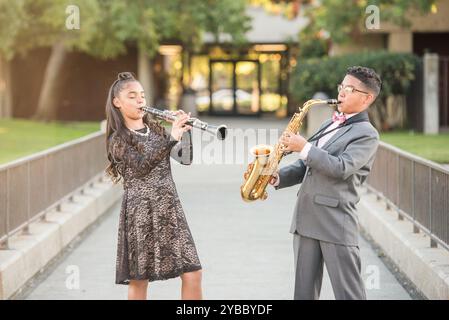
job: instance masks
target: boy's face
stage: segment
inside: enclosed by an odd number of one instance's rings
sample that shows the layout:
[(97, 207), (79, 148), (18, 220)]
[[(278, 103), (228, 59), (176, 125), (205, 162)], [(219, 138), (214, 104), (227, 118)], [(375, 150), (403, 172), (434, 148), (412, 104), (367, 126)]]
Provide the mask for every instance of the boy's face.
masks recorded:
[[(357, 113), (363, 111), (368, 108), (370, 104), (374, 101), (374, 96), (365, 86), (361, 81), (354, 77), (350, 75), (346, 75), (341, 84), (342, 84), (343, 88), (348, 87), (352, 87), (355, 89), (353, 92), (349, 92), (344, 89), (340, 90), (338, 95), (338, 99), (341, 103), (338, 106), (338, 111), (342, 112), (346, 114)], [(355, 90), (365, 91), (366, 93), (360, 92)]]
[(120, 91), (119, 96), (114, 98), (114, 105), (119, 108), (121, 112), (124, 117), (129, 119), (136, 120), (143, 118), (145, 113), (140, 108), (146, 105), (146, 101), (144, 91), (142, 85), (137, 81), (133, 81), (125, 84), (124, 88)]

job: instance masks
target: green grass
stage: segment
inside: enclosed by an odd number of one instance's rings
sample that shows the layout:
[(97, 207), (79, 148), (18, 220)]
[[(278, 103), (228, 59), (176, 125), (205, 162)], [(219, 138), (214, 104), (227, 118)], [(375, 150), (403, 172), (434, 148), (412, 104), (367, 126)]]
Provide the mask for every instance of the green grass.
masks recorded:
[(449, 162), (449, 133), (443, 133), (436, 135), (424, 135), (422, 134), (404, 131), (381, 133), (381, 140), (394, 146), (419, 156), (436, 162), (448, 164)]
[(50, 122), (48, 123), (17, 119), (0, 119), (0, 165), (21, 157), (26, 156), (83, 136), (99, 130), (100, 126), (100, 122)]

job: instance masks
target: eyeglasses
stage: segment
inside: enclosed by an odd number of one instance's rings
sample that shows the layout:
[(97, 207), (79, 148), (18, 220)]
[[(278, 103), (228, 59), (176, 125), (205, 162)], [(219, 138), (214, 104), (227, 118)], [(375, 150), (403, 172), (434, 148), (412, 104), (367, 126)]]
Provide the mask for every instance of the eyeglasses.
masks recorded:
[(346, 94), (347, 93), (360, 92), (360, 93), (369, 94), (368, 92), (362, 91), (357, 89), (350, 85), (344, 86), (341, 84), (339, 84), (337, 88), (338, 92), (341, 92), (339, 91), (344, 90)]

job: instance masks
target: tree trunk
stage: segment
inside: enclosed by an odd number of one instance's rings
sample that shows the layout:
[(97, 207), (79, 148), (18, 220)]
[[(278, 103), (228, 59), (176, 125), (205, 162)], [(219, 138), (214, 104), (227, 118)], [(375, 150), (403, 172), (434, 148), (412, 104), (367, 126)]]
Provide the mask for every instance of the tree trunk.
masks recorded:
[(11, 79), (10, 62), (4, 58), (0, 56), (0, 118), (8, 118), (12, 117), (12, 94)]
[(138, 48), (138, 78), (144, 89), (147, 103), (148, 106), (153, 106), (155, 93), (154, 87), (153, 66), (152, 60), (148, 56), (142, 49)]
[(54, 120), (57, 116), (59, 91), (58, 88), (60, 87), (63, 67), (67, 59), (68, 54), (62, 42), (58, 42), (53, 46), (49, 60), (47, 64), (44, 76), (37, 109), (33, 117), (34, 119), (43, 120)]

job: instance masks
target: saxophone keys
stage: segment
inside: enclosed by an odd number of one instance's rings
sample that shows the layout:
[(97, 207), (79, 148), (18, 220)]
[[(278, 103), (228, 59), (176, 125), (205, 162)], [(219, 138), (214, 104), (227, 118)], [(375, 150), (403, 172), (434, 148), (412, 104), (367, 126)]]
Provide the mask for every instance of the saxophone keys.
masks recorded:
[(249, 177), (254, 165), (255, 164), (251, 163), (248, 166), (248, 167), (243, 176), (245, 181), (246, 179), (247, 181), (248, 177)]
[(267, 191), (264, 191), (264, 192), (260, 198), (262, 200), (266, 200), (268, 196), (268, 195)]

